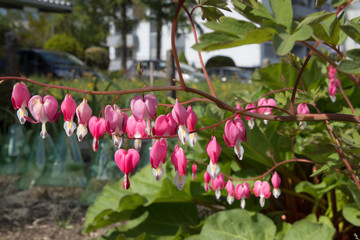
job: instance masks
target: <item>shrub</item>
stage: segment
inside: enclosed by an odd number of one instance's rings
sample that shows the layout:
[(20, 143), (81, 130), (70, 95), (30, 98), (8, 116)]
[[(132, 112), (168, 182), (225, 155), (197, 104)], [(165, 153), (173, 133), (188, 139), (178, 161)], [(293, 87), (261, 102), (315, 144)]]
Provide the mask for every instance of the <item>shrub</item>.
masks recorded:
[(69, 53), (74, 55), (80, 58), (83, 58), (83, 50), (79, 42), (73, 37), (66, 34), (56, 34), (51, 38), (46, 41), (44, 48), (47, 50), (61, 51)]
[(206, 64), (206, 68), (219, 67), (224, 67), (226, 66), (235, 67), (236, 65), (232, 59), (228, 57), (224, 56), (216, 56), (209, 59)]
[(101, 47), (90, 47), (85, 50), (85, 61), (88, 66), (102, 70), (107, 70), (109, 66), (110, 62), (109, 56), (107, 50)]

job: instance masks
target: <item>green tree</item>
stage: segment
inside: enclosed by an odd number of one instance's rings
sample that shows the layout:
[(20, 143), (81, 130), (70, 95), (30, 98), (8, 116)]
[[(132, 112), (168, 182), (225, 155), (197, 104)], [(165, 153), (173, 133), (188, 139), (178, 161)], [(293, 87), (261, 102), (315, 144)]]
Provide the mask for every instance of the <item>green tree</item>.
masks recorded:
[(80, 58), (82, 58), (83, 52), (83, 50), (81, 46), (74, 37), (64, 34), (56, 34), (45, 43), (44, 48), (48, 50), (62, 51), (65, 52), (72, 54)]

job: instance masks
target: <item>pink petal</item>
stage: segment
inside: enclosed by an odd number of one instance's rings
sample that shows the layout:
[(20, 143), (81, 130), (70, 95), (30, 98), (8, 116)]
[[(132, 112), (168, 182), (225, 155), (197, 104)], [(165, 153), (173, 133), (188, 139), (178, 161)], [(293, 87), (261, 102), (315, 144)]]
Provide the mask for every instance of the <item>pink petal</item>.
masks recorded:
[(172, 114), (173, 118), (179, 126), (180, 125), (184, 125), (186, 124), (187, 116), (187, 112), (185, 108), (180, 104), (179, 103), (177, 98), (176, 101), (176, 102), (172, 110)]
[(136, 120), (144, 120), (145, 110), (146, 112), (146, 106), (144, 100), (143, 102), (143, 97), (139, 95), (137, 95), (132, 99), (130, 104), (132, 113)]
[(187, 112), (188, 118), (187, 116), (186, 124), (188, 128), (189, 131), (191, 132), (195, 130), (195, 126), (198, 120), (198, 118), (196, 114), (192, 109), (191, 106), (188, 106)]
[(87, 126), (88, 122), (92, 115), (92, 110), (88, 104), (86, 99), (84, 98), (81, 104), (80, 103), (76, 110), (76, 114), (78, 119), (78, 123)]
[(22, 107), (22, 105), (27, 106), (28, 102), (30, 98), (30, 94), (25, 83), (19, 82), (14, 85), (11, 98), (14, 109), (18, 109)]
[(144, 96), (145, 102), (145, 106), (146, 104), (148, 114), (150, 119), (154, 119), (156, 116), (158, 104), (158, 101), (156, 97), (152, 94), (148, 94)]
[(61, 104), (61, 110), (64, 115), (64, 121), (69, 121), (73, 120), (76, 110), (77, 106), (75, 101), (73, 99), (71, 95), (72, 94), (66, 94), (66, 95), (62, 103)]
[(208, 144), (207, 143), (206, 151), (209, 157), (213, 164), (217, 163), (221, 152), (221, 148), (219, 144), (217, 143), (216, 138), (217, 137), (213, 136), (212, 137)]

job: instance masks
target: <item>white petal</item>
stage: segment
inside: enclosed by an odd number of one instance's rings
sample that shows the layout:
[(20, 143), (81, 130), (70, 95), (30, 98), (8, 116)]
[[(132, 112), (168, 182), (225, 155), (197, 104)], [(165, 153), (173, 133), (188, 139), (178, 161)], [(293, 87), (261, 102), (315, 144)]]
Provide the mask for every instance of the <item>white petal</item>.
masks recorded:
[(134, 148), (139, 152), (141, 149), (141, 142), (142, 144), (141, 139), (135, 139), (134, 142)]
[(254, 129), (253, 128), (255, 124), (255, 123), (254, 119), (250, 119), (248, 122), (248, 125), (250, 129)]
[(220, 189), (216, 189), (215, 194), (216, 199), (219, 199), (221, 196), (221, 190)]
[(270, 120), (266, 120), (265, 118), (264, 123), (265, 124), (267, 125), (269, 121)]
[(17, 111), (17, 115), (19, 120), (21, 124), (24, 124), (26, 121), (25, 116), (28, 116), (28, 113), (26, 109), (22, 107), (23, 108), (21, 108)]
[(42, 125), (42, 132), (41, 130), (40, 135), (44, 140), (48, 134), (46, 128), (46, 122), (43, 122)]
[(234, 201), (234, 196), (232, 196), (228, 195), (227, 197), (227, 201), (229, 204), (230, 206)]
[(122, 144), (122, 136), (118, 134), (113, 134), (112, 137), (113, 142), (116, 148), (120, 148)]
[(336, 96), (330, 96), (331, 101), (334, 102), (336, 101)]
[(159, 165), (158, 168), (154, 169), (153, 167), (153, 173), (156, 178), (157, 181), (159, 181), (162, 177), (164, 174), (164, 170), (162, 166), (163, 165)]
[(198, 137), (198, 135), (195, 131), (194, 133), (190, 133), (188, 139), (190, 146), (191, 146), (193, 147), (197, 141)]
[(79, 124), (77, 128), (77, 133), (78, 141), (81, 142), (88, 132), (87, 126), (82, 124)]
[(71, 136), (76, 128), (76, 124), (71, 120), (72, 121), (65, 121), (63, 126), (65, 131), (66, 132), (67, 136)]
[(178, 190), (182, 190), (186, 182), (186, 176), (184, 175), (185, 176), (181, 176), (180, 177), (179, 172), (177, 172), (174, 179), (174, 182), (178, 189)]
[(281, 192), (279, 188), (274, 188), (273, 191), (273, 195), (276, 199), (280, 196)]
[(210, 163), (207, 167), (207, 171), (212, 179), (215, 179), (218, 174), (220, 171), (220, 167), (216, 164), (212, 164), (211, 160)]
[(145, 131), (147, 135), (151, 135), (151, 131), (150, 122), (148, 121), (146, 121), (146, 127)]
[(263, 207), (264, 207), (265, 203), (265, 197), (261, 195), (260, 196), (260, 206)]
[(180, 125), (178, 129), (178, 134), (180, 141), (184, 144), (185, 144), (189, 134), (189, 132), (186, 126), (184, 125)]
[(241, 200), (241, 208), (244, 209), (245, 207), (245, 198), (241, 198), (240, 202)]
[(306, 128), (306, 124), (308, 124), (304, 121), (300, 121), (299, 124), (300, 130), (304, 130)]
[(237, 142), (235, 146), (234, 145), (234, 150), (236, 154), (240, 161), (241, 160), (243, 159), (244, 149), (241, 144), (241, 142)]

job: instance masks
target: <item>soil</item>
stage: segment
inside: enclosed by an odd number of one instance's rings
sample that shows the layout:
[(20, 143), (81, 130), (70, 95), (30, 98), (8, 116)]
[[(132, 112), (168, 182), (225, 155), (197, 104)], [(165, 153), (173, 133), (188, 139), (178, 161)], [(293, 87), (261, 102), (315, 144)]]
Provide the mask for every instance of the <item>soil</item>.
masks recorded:
[(74, 240), (85, 240), (96, 239), (105, 233), (103, 229), (85, 235), (81, 233), (87, 208), (79, 205), (76, 199), (82, 194), (83, 188), (47, 187), (35, 186), (28, 190), (20, 190), (14, 187), (14, 183), (18, 178), (18, 176), (0, 176), (0, 240)]

